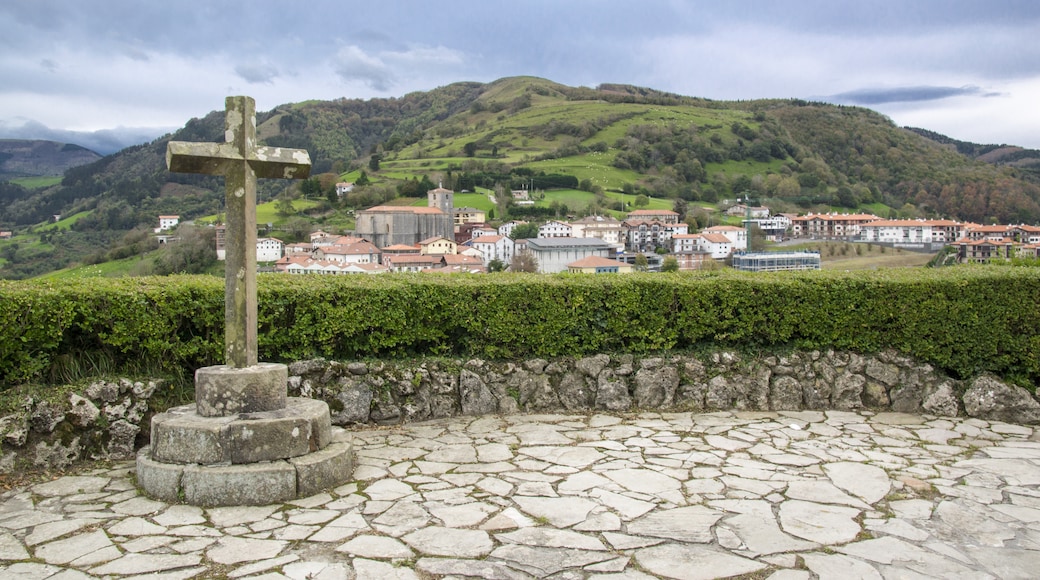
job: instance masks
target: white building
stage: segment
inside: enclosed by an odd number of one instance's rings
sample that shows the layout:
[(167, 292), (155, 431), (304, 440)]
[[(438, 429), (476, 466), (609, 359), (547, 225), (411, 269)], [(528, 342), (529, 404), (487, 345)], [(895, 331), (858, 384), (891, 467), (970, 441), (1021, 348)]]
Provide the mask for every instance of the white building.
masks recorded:
[(258, 238), (256, 244), (256, 262), (275, 262), (283, 257), (284, 249), (284, 242), (275, 238)]
[(158, 219), (159, 223), (158, 228), (154, 230), (154, 233), (171, 230), (177, 226), (179, 222), (179, 215), (160, 215)]
[(472, 239), (469, 244), (472, 248), (480, 251), (485, 266), (493, 260), (499, 260), (508, 265), (514, 256), (514, 244), (513, 240), (505, 236), (493, 235), (491, 236), (484, 236)]
[(948, 220), (878, 220), (860, 226), (860, 240), (869, 242), (890, 243), (929, 243), (936, 242), (951, 243), (961, 238), (965, 231), (965, 225)]
[(513, 220), (502, 225), (498, 228), (497, 233), (504, 236), (511, 236), (511, 235), (516, 226), (528, 224), (524, 221)]
[(727, 236), (717, 233), (706, 233), (699, 236), (698, 243), (699, 251), (708, 252), (713, 259), (726, 259), (734, 250), (732, 241)]
[(747, 233), (746, 229), (734, 226), (715, 226), (702, 230), (701, 234), (719, 234), (724, 236), (729, 240), (732, 245), (732, 249), (736, 251), (743, 251), (747, 249)]
[(611, 246), (599, 240), (582, 238), (539, 238), (527, 240), (527, 251), (531, 252), (537, 261), (539, 273), (555, 273), (568, 271), (568, 264), (592, 256), (597, 256), (605, 258), (612, 258), (615, 252)]
[(555, 221), (555, 220), (546, 223), (539, 227), (538, 238), (555, 238), (572, 237), (573, 229), (571, 225), (565, 222)]

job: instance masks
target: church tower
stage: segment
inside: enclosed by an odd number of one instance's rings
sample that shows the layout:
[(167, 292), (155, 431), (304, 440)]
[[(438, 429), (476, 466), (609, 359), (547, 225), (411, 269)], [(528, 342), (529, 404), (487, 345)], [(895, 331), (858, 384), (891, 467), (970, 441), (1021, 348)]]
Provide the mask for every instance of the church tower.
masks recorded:
[(453, 218), (453, 208), (454, 210), (453, 198), (454, 194), (452, 190), (444, 189), (440, 183), (437, 188), (427, 192), (428, 198), (428, 206), (440, 209), (448, 216)]

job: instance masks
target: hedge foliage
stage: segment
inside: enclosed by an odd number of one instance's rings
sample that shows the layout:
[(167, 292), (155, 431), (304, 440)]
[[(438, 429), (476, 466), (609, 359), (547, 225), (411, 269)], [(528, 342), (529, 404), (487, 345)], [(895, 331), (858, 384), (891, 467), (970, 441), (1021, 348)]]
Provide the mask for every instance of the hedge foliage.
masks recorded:
[[(686, 274), (636, 274), (619, 276), (494, 274), (477, 276), (397, 275), (341, 277), (260, 276), (260, 360), (291, 361), (320, 356), (336, 360), (446, 356), (510, 359), (585, 355), (600, 352), (653, 353), (704, 347), (834, 349), (869, 353), (892, 347), (962, 378), (988, 371), (1034, 387), (1040, 377), (1040, 269), (979, 267), (846, 273), (823, 272), (752, 274), (729, 271)], [(34, 281), (0, 282), (0, 387), (46, 379), (52, 366), (63, 357), (107, 356), (123, 366), (144, 360), (175, 371), (223, 363), (223, 279), (201, 275), (60, 282)]]

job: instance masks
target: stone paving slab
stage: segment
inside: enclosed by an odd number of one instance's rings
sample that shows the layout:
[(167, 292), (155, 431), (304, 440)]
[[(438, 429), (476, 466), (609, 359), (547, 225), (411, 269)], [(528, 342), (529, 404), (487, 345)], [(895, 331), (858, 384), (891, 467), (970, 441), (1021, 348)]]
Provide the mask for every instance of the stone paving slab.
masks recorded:
[(548, 577), (574, 579), (717, 578), (742, 575), (773, 580), (809, 580), (827, 578), (1033, 578), (1040, 567), (1040, 431), (1030, 426), (893, 413), (807, 411), (771, 413), (671, 413), (462, 417), (402, 426), (358, 429), (351, 436), (356, 456), (355, 481), (282, 504), (205, 508), (148, 499), (134, 488), (134, 463), (73, 469), (57, 479), (0, 494), (0, 577), (56, 580), (106, 578), (421, 579), (452, 578), (523, 579)]

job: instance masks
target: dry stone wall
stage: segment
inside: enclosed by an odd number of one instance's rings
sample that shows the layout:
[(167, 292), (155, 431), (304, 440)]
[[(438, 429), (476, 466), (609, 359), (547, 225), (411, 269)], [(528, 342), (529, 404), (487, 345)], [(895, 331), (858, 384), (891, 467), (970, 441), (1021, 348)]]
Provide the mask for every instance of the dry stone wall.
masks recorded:
[[(967, 381), (955, 380), (929, 366), (891, 351), (868, 356), (846, 352), (795, 352), (784, 355), (758, 355), (719, 350), (713, 353), (646, 357), (601, 354), (588, 357), (514, 362), (432, 359), (410, 361), (342, 362), (315, 359), (289, 364), (289, 395), (321, 399), (329, 403), (333, 424), (343, 426), (421, 421), (458, 415), (604, 411), (620, 413), (649, 410), (708, 412), (720, 410), (752, 411), (869, 409), (941, 416), (967, 416), (1023, 424), (1040, 424), (1040, 401), (1027, 390), (986, 374)], [(59, 400), (26, 398), (20, 409), (0, 416), (0, 473), (26, 466), (61, 468), (79, 459), (129, 458), (147, 439), (151, 414), (158, 410), (150, 403), (159, 382), (98, 381)]]

